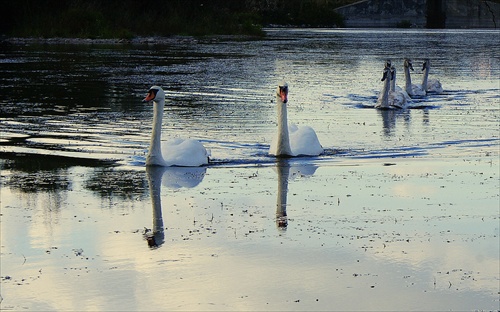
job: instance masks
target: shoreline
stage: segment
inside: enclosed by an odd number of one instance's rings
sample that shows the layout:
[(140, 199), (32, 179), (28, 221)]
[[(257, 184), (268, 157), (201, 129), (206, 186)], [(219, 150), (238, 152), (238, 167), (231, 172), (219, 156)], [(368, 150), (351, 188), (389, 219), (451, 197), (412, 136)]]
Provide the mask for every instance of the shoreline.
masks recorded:
[(81, 38), (72, 38), (54, 37), (50, 38), (34, 37), (13, 37), (5, 38), (0, 41), (0, 46), (5, 45), (11, 45), (50, 44), (56, 45), (60, 44), (79, 45), (158, 45), (180, 43), (196, 43), (202, 40), (216, 41), (235, 40), (255, 40), (263, 37), (244, 35), (220, 35), (202, 36), (200, 37), (188, 35), (177, 35), (173, 36), (159, 36), (135, 37), (131, 39), (117, 38), (103, 39)]

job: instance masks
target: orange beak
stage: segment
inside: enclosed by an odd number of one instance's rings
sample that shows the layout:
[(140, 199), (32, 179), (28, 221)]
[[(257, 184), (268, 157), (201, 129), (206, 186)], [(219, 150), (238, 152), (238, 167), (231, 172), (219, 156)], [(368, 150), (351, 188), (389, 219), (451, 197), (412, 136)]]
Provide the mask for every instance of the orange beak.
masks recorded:
[(153, 100), (155, 96), (156, 95), (152, 92), (148, 92), (147, 96), (143, 99), (143, 102), (149, 102)]
[(279, 93), (282, 102), (285, 103), (287, 103), (287, 92), (285, 90), (281, 89), (280, 90), (280, 95)]

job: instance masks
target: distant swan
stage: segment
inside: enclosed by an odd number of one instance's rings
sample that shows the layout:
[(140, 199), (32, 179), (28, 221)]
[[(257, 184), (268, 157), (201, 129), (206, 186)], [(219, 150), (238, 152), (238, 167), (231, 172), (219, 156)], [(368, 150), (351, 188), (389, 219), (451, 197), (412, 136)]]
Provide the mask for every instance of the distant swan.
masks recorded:
[(412, 84), (411, 79), (410, 72), (410, 68), (413, 72), (413, 69), (414, 71), (411, 60), (405, 58), (404, 62), (405, 84), (405, 90), (407, 93), (411, 98), (420, 97), (424, 97), (426, 94), (425, 88), (424, 88), (420, 85)]
[(392, 64), (390, 68), (391, 76), (391, 81), (389, 95), (389, 104), (395, 107), (400, 108), (404, 108), (407, 102), (411, 100), (407, 92), (402, 89), (398, 86), (396, 86), (396, 69)]
[(193, 139), (183, 139), (177, 138), (161, 143), (161, 133), (163, 113), (165, 102), (165, 92), (160, 86), (152, 86), (149, 90), (143, 102), (153, 102), (154, 111), (153, 126), (150, 145), (146, 160), (146, 166), (179, 166), (194, 167), (204, 165), (208, 163), (209, 153), (201, 143)]
[[(392, 65), (390, 60), (387, 60), (385, 64), (384, 73), (385, 73), (386, 69), (390, 70), (386, 73), (390, 76), (386, 77), (390, 80), (390, 88), (388, 93), (384, 99), (385, 87), (385, 82), (383, 88), (379, 96), (377, 103), (375, 107), (378, 108), (404, 108), (407, 101), (411, 100), (406, 91), (402, 90), (399, 86), (396, 86), (396, 68)], [(382, 81), (386, 80), (385, 74), (384, 75)]]
[(424, 71), (422, 86), (424, 86), (427, 93), (439, 94), (443, 92), (442, 84), (441, 84), (439, 80), (435, 79), (428, 79), (428, 77), (430, 70), (430, 61), (429, 59), (425, 59), (424, 61), (422, 70)]
[(378, 98), (377, 103), (375, 106), (375, 108), (385, 109), (394, 108), (390, 105), (389, 100), (389, 96), (391, 80), (391, 72), (390, 68), (386, 65), (383, 71), (383, 75), (381, 81), (383, 81), (384, 82), (382, 90)]
[(288, 85), (284, 82), (277, 87), (277, 100), (278, 122), (278, 131), (270, 145), (269, 154), (279, 157), (302, 156), (316, 156), (322, 153), (323, 149), (314, 130), (308, 126), (303, 126), (299, 127), (293, 124), (288, 127), (287, 114), (288, 90)]

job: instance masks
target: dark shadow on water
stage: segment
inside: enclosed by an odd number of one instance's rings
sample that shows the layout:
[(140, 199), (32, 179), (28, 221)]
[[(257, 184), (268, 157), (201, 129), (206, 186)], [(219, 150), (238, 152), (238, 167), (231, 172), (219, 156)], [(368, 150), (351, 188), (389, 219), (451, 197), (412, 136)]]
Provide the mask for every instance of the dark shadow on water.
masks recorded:
[(60, 160), (38, 155), (15, 155), (7, 153), (2, 153), (0, 161), (0, 170), (8, 170), (12, 172), (8, 177), (5, 183), (8, 186), (26, 193), (49, 192), (57, 192), (71, 189), (72, 182), (68, 170), (71, 165)]
[(93, 171), (88, 179), (85, 180), (84, 185), (86, 189), (90, 190), (101, 197), (111, 200), (116, 197), (117, 199), (126, 200), (141, 200), (146, 197), (147, 192), (146, 179), (144, 171), (130, 170), (117, 170), (113, 167), (100, 167)]

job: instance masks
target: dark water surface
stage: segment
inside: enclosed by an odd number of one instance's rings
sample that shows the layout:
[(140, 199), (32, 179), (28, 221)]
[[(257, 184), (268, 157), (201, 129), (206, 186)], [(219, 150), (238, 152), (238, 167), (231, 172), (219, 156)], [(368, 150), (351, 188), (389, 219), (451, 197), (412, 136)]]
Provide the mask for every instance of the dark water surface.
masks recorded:
[[(281, 29), (269, 31), (266, 39), (246, 41), (221, 38), (167, 38), (155, 44), (102, 45), (27, 44), (3, 47), (0, 54), (1, 278), (1, 308), (8, 310), (479, 310), (499, 310), (499, 292), (500, 50), (500, 31), (474, 31)], [(212, 164), (202, 168), (153, 168), (146, 171), (144, 164), (151, 130), (152, 106), (140, 102), (151, 85), (161, 85), (167, 93), (162, 135), (164, 140), (178, 136), (197, 138), (212, 151)], [(275, 87), (284, 78), (290, 86), (289, 121), (314, 127), (325, 150), (324, 156), (278, 161), (266, 155), (276, 128)], [(398, 71), (398, 85), (404, 86), (403, 58), (414, 59), (413, 82), (420, 83), (422, 59), (431, 58), (431, 78), (439, 78), (446, 92), (412, 101), (409, 110), (387, 111), (374, 110), (385, 60), (390, 58)]]

